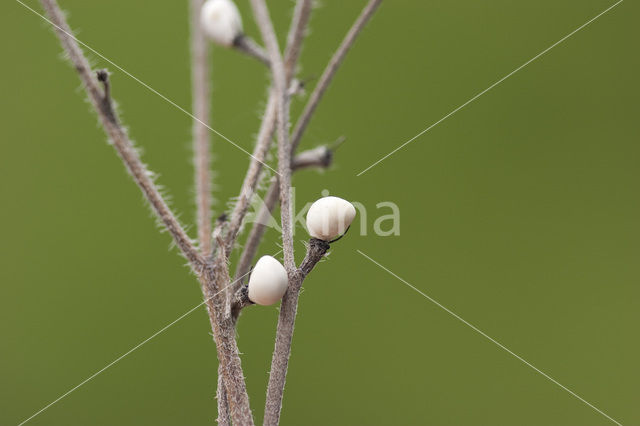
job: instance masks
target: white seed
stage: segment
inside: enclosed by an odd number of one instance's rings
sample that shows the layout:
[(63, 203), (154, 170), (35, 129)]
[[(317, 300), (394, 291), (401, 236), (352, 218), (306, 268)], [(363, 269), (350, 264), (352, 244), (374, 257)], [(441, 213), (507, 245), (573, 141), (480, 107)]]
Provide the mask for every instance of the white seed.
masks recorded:
[(225, 46), (231, 46), (236, 38), (243, 33), (242, 20), (238, 9), (234, 2), (230, 0), (207, 0), (202, 7), (200, 17), (201, 21), (201, 25), (208, 37), (212, 39), (215, 43)]
[(355, 217), (356, 213), (355, 207), (349, 202), (343, 199), (331, 196), (321, 198), (312, 204), (307, 214), (306, 221), (307, 228), (310, 235), (315, 238), (326, 241), (330, 241), (343, 234), (350, 225)]
[(264, 256), (259, 259), (251, 273), (248, 286), (248, 296), (251, 301), (260, 305), (272, 305), (282, 298), (288, 287), (288, 275), (283, 265), (272, 256)]

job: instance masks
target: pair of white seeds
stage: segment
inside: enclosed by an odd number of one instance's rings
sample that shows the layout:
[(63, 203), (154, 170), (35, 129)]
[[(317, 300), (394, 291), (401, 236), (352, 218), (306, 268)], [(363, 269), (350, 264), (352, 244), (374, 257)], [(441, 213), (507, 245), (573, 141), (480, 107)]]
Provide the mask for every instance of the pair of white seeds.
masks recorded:
[[(313, 203), (307, 214), (306, 223), (309, 234), (314, 238), (329, 242), (344, 234), (355, 217), (356, 211), (353, 205), (347, 201), (338, 197), (328, 196), (320, 199)], [(288, 287), (288, 277), (284, 266), (272, 256), (264, 256), (259, 259), (251, 273), (248, 286), (248, 296), (251, 301), (260, 305), (272, 305), (282, 298)]]

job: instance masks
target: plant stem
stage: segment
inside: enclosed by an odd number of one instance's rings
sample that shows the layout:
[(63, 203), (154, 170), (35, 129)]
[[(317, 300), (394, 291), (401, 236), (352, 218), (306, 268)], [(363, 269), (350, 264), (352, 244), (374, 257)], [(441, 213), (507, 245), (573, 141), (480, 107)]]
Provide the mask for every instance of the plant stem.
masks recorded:
[[(296, 124), (291, 139), (291, 155), (294, 154), (315, 111), (318, 104), (350, 48), (382, 0), (371, 0), (362, 11), (331, 58), (324, 70), (321, 77)], [(265, 230), (264, 221), (257, 220), (253, 225), (247, 240), (236, 271), (236, 277), (246, 273), (256, 254)], [(266, 218), (270, 216), (275, 208), (279, 193), (278, 183), (274, 181), (269, 187), (266, 194), (259, 218)]]
[[(225, 306), (227, 299), (226, 295), (221, 290), (227, 286), (230, 281), (228, 271), (226, 255), (222, 248), (217, 253), (214, 263), (207, 265), (200, 279), (207, 306), (211, 325), (214, 335), (219, 362), (219, 367), (233, 425), (254, 425), (237, 345), (235, 338), (235, 330), (233, 322), (226, 314)], [(224, 407), (222, 412), (224, 416), (226, 407)]]
[[(279, 198), (279, 188), (276, 177), (274, 177), (264, 198), (262, 206), (247, 238), (240, 258), (236, 267), (235, 280), (239, 277), (244, 276), (249, 270), (256, 254), (265, 231), (266, 231), (266, 222), (271, 215)], [(238, 287), (237, 282), (235, 287)]]
[[(279, 186), (276, 182), (278, 178), (274, 177), (266, 193), (261, 206), (245, 244), (236, 268), (235, 283), (232, 293), (240, 286), (239, 281), (239, 277), (246, 275), (257, 252), (260, 243), (266, 229), (266, 224), (271, 216), (279, 198)], [(300, 153), (293, 158), (292, 163), (292, 172), (313, 167), (326, 169), (332, 164), (334, 152), (328, 147), (323, 145)]]
[(192, 126), (195, 175), (195, 188), (197, 212), (197, 227), (200, 250), (203, 257), (209, 258), (212, 248), (212, 218), (211, 207), (212, 203), (211, 190), (212, 179), (211, 172), (211, 137), (209, 132), (210, 100), (211, 91), (210, 86), (209, 43), (200, 25), (200, 12), (205, 0), (190, 0), (191, 57), (192, 87), (192, 106), (194, 118)]
[(269, 67), (269, 58), (266, 52), (254, 41), (249, 37), (243, 34), (236, 38), (233, 42), (233, 47), (239, 51), (244, 53), (258, 60)]
[(279, 422), (290, 353), (299, 295), (303, 281), (317, 263), (322, 259), (329, 247), (327, 242), (311, 238), (306, 256), (301, 265), (290, 280), (289, 288), (283, 298), (280, 310), (276, 335), (276, 339), (268, 385), (263, 426), (276, 426)]
[(226, 389), (224, 385), (223, 372), (222, 364), (219, 364), (218, 369), (218, 374), (217, 389), (216, 398), (218, 402), (218, 413), (217, 422), (219, 426), (230, 426), (231, 422), (228, 399), (227, 398)]
[(276, 93), (278, 148), (278, 167), (280, 187), (281, 215), (283, 248), (284, 256), (284, 266), (290, 276), (295, 272), (295, 262), (293, 248), (292, 225), (290, 197), (291, 179), (291, 166), (288, 129), (289, 121), (289, 105), (287, 91), (286, 73), (283, 60), (270, 16), (264, 0), (250, 0), (256, 21), (259, 28), (270, 59), (270, 64), (273, 80), (273, 89)]
[[(48, 16), (55, 29), (62, 45), (74, 67), (78, 73), (83, 85), (104, 129), (126, 168), (142, 192), (154, 212), (169, 232), (183, 255), (188, 259), (194, 271), (199, 272), (205, 263), (194, 245), (165, 201), (152, 179), (152, 174), (141, 161), (138, 153), (121, 125), (112, 104), (108, 91), (101, 88), (67, 23), (64, 15), (55, 0), (41, 0)], [(105, 83), (105, 88), (108, 87), (108, 76), (105, 71), (101, 77)]]
[[(114, 109), (110, 95), (110, 86), (107, 71), (98, 71), (98, 80), (94, 76), (88, 61), (82, 52), (66, 21), (65, 17), (55, 0), (41, 0), (48, 16), (55, 29), (63, 47), (79, 75), (84, 87), (106, 133), (129, 172), (156, 214), (167, 229), (199, 278), (207, 304), (208, 310), (230, 406), (233, 422), (237, 425), (253, 425), (253, 421), (236, 342), (233, 324), (224, 317), (224, 304), (227, 298), (217, 290), (228, 286), (229, 278), (225, 255), (218, 256), (213, 264), (206, 262), (199, 253), (169, 208), (152, 180), (150, 171), (145, 167), (122, 126)], [(99, 81), (105, 86), (102, 90)]]
[(254, 150), (239, 196), (231, 216), (227, 237), (225, 242), (227, 253), (231, 251), (254, 193), (258, 184), (264, 161), (271, 145), (272, 138), (276, 122), (276, 109), (277, 103), (275, 91), (271, 90), (267, 106), (262, 121)]
[(287, 38), (287, 42), (285, 50), (285, 69), (287, 82), (290, 82), (295, 73), (295, 69), (300, 55), (302, 43), (304, 39), (313, 4), (312, 0), (298, 0), (295, 7), (293, 15), (292, 22)]
[[(267, 426), (277, 425), (279, 421), (294, 328), (299, 294), (304, 276), (299, 269), (297, 274), (290, 275), (289, 288), (285, 294), (282, 301), (276, 334), (276, 340), (269, 379), (263, 424)], [(375, 11), (382, 0), (371, 0), (365, 7), (330, 61), (305, 108), (292, 136), (289, 155), (287, 159), (290, 161), (291, 153), (295, 151), (303, 133), (322, 96), (331, 81), (344, 57), (354, 42), (356, 37)], [(288, 194), (283, 194), (290, 186), (290, 181), (284, 183), (282, 179), (287, 177), (280, 176), (280, 187), (281, 209), (289, 207), (285, 202), (288, 198)], [(275, 54), (268, 47), (272, 60), (272, 69), (275, 77), (278, 70), (273, 64), (277, 59)], [(311, 239), (310, 251), (316, 245), (319, 240)], [(283, 218), (283, 243), (285, 231), (284, 213), (280, 213)], [(260, 3), (260, 0), (252, 0), (252, 3)], [(321, 242), (326, 244), (325, 253), (328, 248), (327, 243)], [(287, 169), (291, 171), (291, 163)], [(269, 44), (265, 38), (265, 44)]]
[[(246, 213), (261, 176), (262, 163), (269, 149), (275, 128), (276, 123), (277, 93), (272, 88), (266, 107), (253, 156), (243, 183), (240, 195), (233, 211), (225, 245), (227, 253), (231, 252)], [(295, 69), (311, 11), (311, 0), (299, 0), (295, 9), (288, 36), (286, 60), (288, 64), (286, 82), (288, 88)], [(255, 57), (265, 64), (270, 66), (270, 60), (265, 51), (249, 38), (243, 35), (235, 41), (234, 45), (238, 49)], [(219, 416), (219, 420), (225, 418), (224, 413), (228, 411), (228, 406), (220, 406), (226, 399), (225, 391), (222, 380), (218, 380), (218, 412), (224, 414)], [(227, 303), (230, 303), (229, 295), (234, 294), (237, 287), (241, 285), (241, 280), (237, 278), (236, 283), (227, 293)], [(233, 317), (235, 329), (235, 321)]]

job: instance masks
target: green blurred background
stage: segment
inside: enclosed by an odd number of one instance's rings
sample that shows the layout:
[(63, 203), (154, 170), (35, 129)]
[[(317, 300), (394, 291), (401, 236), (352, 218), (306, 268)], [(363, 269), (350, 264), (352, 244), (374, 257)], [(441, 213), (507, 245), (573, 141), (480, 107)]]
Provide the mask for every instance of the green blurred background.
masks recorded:
[[(333, 168), (325, 173), (306, 171), (295, 176), (298, 206), (319, 197), (322, 190), (363, 203), (369, 211), (367, 236), (350, 233), (306, 281), (300, 307), (282, 415), (283, 425), (607, 425), (610, 421), (504, 351), (356, 252), (361, 250), (623, 424), (640, 424), (639, 366), (640, 193), (638, 3), (626, 1), (359, 178), (360, 171), (614, 3), (605, 0), (516, 2), (387, 0), (346, 59), (302, 142), (305, 149), (346, 136)], [(17, 424), (200, 302), (200, 290), (166, 235), (161, 233), (97, 124), (71, 67), (61, 59), (61, 49), (47, 24), (14, 0), (0, 4), (2, 50), (0, 184), (2, 234), (0, 248), (0, 424)], [(204, 309), (199, 309), (31, 421), (32, 425), (208, 425), (215, 419), (216, 353)], [(187, 1), (165, 2), (63, 0), (79, 38), (180, 105), (190, 109)], [(194, 218), (189, 117), (110, 66), (122, 117), (186, 223)], [(268, 73), (257, 62), (217, 47), (213, 53), (213, 127), (250, 151), (264, 105)], [(239, 343), (255, 418), (261, 421), (278, 308), (248, 308), (239, 322)], [(302, 58), (302, 76), (317, 76), (365, 2), (325, 0), (314, 13)], [(246, 154), (214, 136), (217, 214), (238, 191), (248, 160)], [(380, 238), (371, 231), (380, 201), (393, 201), (401, 208), (401, 236)], [(294, 2), (268, 2), (283, 41)], [(239, 2), (248, 33), (259, 38), (246, 1)], [(270, 230), (261, 252), (278, 251), (279, 235)], [(301, 261), (305, 231), (297, 227), (297, 258)], [(294, 116), (305, 101), (294, 101)], [(93, 55), (95, 66), (109, 66)], [(41, 11), (35, 0), (26, 3)]]

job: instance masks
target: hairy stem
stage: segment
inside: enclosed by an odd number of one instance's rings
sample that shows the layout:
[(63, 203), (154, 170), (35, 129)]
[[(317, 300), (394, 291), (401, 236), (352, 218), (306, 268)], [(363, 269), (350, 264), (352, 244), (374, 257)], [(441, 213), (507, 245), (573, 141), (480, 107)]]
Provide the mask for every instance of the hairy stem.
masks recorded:
[[(120, 123), (111, 101), (109, 80), (106, 71), (98, 72), (98, 78), (94, 77), (88, 61), (81, 50), (67, 23), (64, 15), (55, 0), (41, 0), (48, 16), (55, 28), (62, 45), (82, 80), (83, 85), (106, 133), (121, 159), (153, 209), (195, 271), (198, 275), (206, 301), (229, 402), (232, 418), (235, 425), (253, 425), (253, 421), (239, 356), (235, 340), (233, 324), (224, 317), (224, 304), (226, 299), (219, 290), (229, 285), (229, 279), (225, 256), (220, 257), (212, 264), (207, 262), (202, 258), (166, 203), (152, 180), (150, 171), (145, 167)], [(99, 82), (104, 83), (104, 88), (100, 87)]]
[(205, 0), (190, 0), (191, 57), (192, 87), (192, 106), (194, 118), (192, 126), (195, 175), (195, 187), (197, 214), (197, 230), (200, 249), (202, 256), (206, 258), (211, 254), (212, 246), (212, 218), (211, 207), (212, 203), (211, 190), (211, 139), (209, 131), (210, 101), (210, 88), (209, 43), (200, 25), (200, 12)]
[(283, 60), (270, 16), (264, 0), (251, 0), (253, 11), (270, 59), (270, 63), (273, 79), (273, 89), (276, 93), (277, 103), (278, 165), (280, 190), (282, 234), (284, 258), (284, 266), (291, 278), (295, 270), (295, 262), (293, 248), (292, 223), (290, 198), (291, 178), (291, 166), (288, 129), (289, 121), (289, 105), (287, 91), (286, 73)]
[(48, 16), (54, 27), (64, 49), (79, 75), (83, 85), (105, 131), (125, 166), (149, 203), (153, 211), (170, 233), (181, 252), (189, 261), (193, 269), (198, 272), (202, 269), (204, 263), (196, 248), (165, 201), (152, 179), (152, 174), (143, 163), (124, 129), (121, 125), (112, 104), (108, 87), (108, 76), (106, 72), (102, 73), (100, 78), (105, 84), (104, 91), (100, 86), (99, 82), (94, 75), (88, 61), (80, 48), (67, 23), (64, 15), (55, 0), (41, 0)]
[(219, 426), (231, 426), (231, 419), (229, 409), (229, 405), (226, 392), (226, 389), (224, 385), (222, 364), (219, 364), (218, 369), (218, 376), (216, 397), (217, 401), (218, 409), (218, 413), (217, 422)]
[(303, 281), (317, 263), (322, 259), (329, 247), (327, 242), (311, 238), (306, 256), (301, 265), (295, 272), (290, 280), (289, 287), (282, 300), (276, 335), (276, 339), (268, 385), (263, 426), (276, 426), (279, 422), (290, 354), (299, 295)]
[(289, 83), (295, 73), (295, 69), (300, 55), (302, 43), (306, 34), (306, 30), (312, 9), (313, 0), (298, 0), (295, 7), (293, 15), (292, 22), (288, 35), (285, 51), (285, 66), (286, 78)]
[[(358, 35), (364, 27), (380, 4), (381, 0), (371, 0), (362, 11), (329, 61), (323, 72), (319, 82), (314, 89), (294, 129), (291, 139), (291, 155), (295, 154), (297, 148), (318, 104), (350, 48), (354, 43)], [(265, 231), (264, 221), (257, 220), (253, 225), (246, 242), (236, 272), (236, 276), (246, 273), (256, 254)], [(274, 180), (269, 187), (266, 194), (263, 206), (258, 218), (266, 218), (270, 216), (275, 208), (279, 193), (278, 183)]]
[[(312, 0), (298, 0), (295, 7), (287, 38), (287, 43), (285, 51), (285, 65), (287, 85), (290, 85), (293, 78), (301, 49), (306, 33), (306, 29), (308, 24), (312, 7)], [(259, 226), (259, 220), (254, 225), (245, 245), (237, 268), (235, 277), (244, 276), (249, 270), (250, 265), (255, 255), (264, 231), (264, 226)], [(279, 189), (274, 190), (271, 186), (265, 198), (265, 205), (270, 206), (274, 206), (279, 196)], [(268, 106), (273, 102), (274, 112), (275, 114), (275, 92), (271, 90)], [(263, 127), (267, 117), (272, 118), (275, 125), (275, 116), (267, 115), (268, 107), (263, 120)], [(268, 214), (272, 213), (273, 207), (269, 207)], [(243, 214), (239, 219), (241, 223), (246, 209)]]
[[(277, 425), (279, 421), (286, 378), (296, 315), (299, 293), (305, 275), (299, 269), (296, 274), (290, 276), (290, 285), (282, 300), (276, 335), (276, 340), (269, 379), (263, 424), (267, 426)], [(356, 37), (379, 5), (382, 0), (371, 0), (365, 7), (325, 69), (322, 76), (300, 118), (292, 136), (288, 159), (290, 162), (291, 154), (295, 151), (303, 133), (322, 96), (331, 81), (344, 57), (354, 42)], [(282, 180), (290, 176), (280, 176), (281, 208), (289, 208), (284, 201), (288, 198), (288, 194), (283, 194), (290, 186), (290, 181), (284, 182)], [(328, 248), (328, 244), (317, 240), (311, 240), (310, 251), (319, 246), (325, 247), (323, 254)], [(278, 70), (273, 64), (277, 59), (274, 53), (269, 50), (272, 58), (272, 69), (275, 77)], [(283, 220), (283, 242), (286, 230), (283, 213), (281, 213)], [(291, 163), (287, 169), (291, 171)], [(284, 155), (279, 159), (284, 160)], [(259, 0), (253, 0), (258, 4)], [(265, 44), (269, 47), (266, 39)]]
[[(223, 291), (230, 285), (226, 255), (223, 249), (219, 250), (213, 263), (206, 266), (200, 277), (200, 280), (207, 305), (211, 325), (214, 335), (219, 362), (219, 368), (224, 386), (225, 393), (221, 398), (226, 398), (229, 408), (230, 415), (234, 425), (254, 425), (237, 345), (235, 338), (235, 330), (233, 322), (226, 314), (225, 306), (227, 298)], [(222, 413), (223, 417), (226, 410), (226, 406), (222, 406)]]
[(225, 244), (228, 254), (231, 250), (235, 242), (244, 218), (258, 184), (263, 164), (270, 147), (276, 122), (276, 110), (277, 102), (275, 92), (271, 91), (258, 136), (250, 164), (243, 183), (240, 194), (231, 215), (230, 223)]
[(236, 38), (233, 42), (233, 47), (239, 51), (244, 53), (258, 60), (269, 67), (269, 57), (262, 47), (261, 47), (256, 43), (249, 37), (243, 34)]
[(267, 222), (271, 215), (279, 199), (279, 187), (277, 183), (277, 179), (274, 177), (264, 198), (262, 206), (247, 238), (240, 258), (237, 265), (235, 275), (236, 279), (241, 276), (244, 276), (249, 270), (256, 254), (265, 231)]
[[(271, 89), (252, 159), (246, 174), (238, 201), (235, 205), (225, 243), (226, 250), (229, 254), (236, 240), (244, 218), (261, 176), (262, 165), (270, 146), (275, 128), (277, 118), (276, 113), (278, 92)], [(311, 10), (311, 0), (298, 0), (288, 35), (286, 59), (288, 65), (286, 79), (286, 85), (289, 87), (299, 56)], [(255, 57), (265, 64), (270, 66), (270, 60), (267, 54), (251, 39), (243, 35), (234, 41), (234, 46), (238, 49)], [(218, 399), (219, 407), (219, 412), (225, 411), (225, 407), (220, 407), (220, 403), (225, 400), (225, 389), (221, 386), (223, 381), (218, 381), (218, 393), (222, 397)], [(241, 285), (241, 279), (235, 279), (236, 284), (227, 294), (227, 303), (229, 303), (229, 295), (234, 294), (237, 287)], [(235, 325), (236, 315), (233, 319)], [(287, 91), (287, 96), (291, 95)], [(239, 276), (244, 276), (246, 272)]]
[[(279, 199), (279, 187), (276, 176), (274, 177), (266, 193), (261, 207), (254, 222), (244, 247), (237, 265), (235, 277), (236, 283), (234, 291), (239, 287), (238, 278), (247, 274), (257, 252), (268, 222)], [(295, 156), (292, 161), (292, 171), (295, 172), (299, 170), (310, 168), (321, 168), (326, 169), (332, 164), (334, 152), (327, 146), (320, 146), (316, 148), (302, 152)]]

